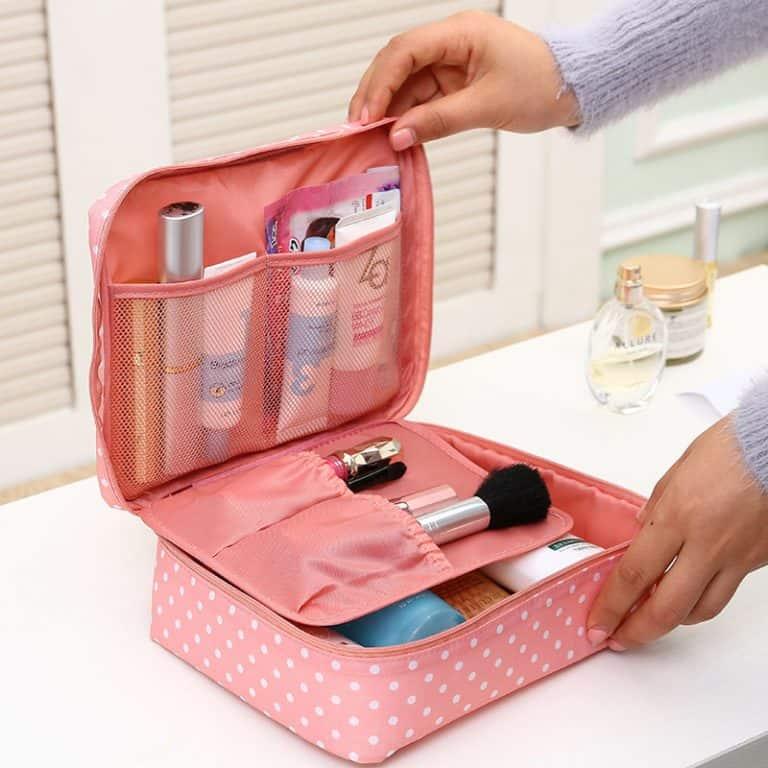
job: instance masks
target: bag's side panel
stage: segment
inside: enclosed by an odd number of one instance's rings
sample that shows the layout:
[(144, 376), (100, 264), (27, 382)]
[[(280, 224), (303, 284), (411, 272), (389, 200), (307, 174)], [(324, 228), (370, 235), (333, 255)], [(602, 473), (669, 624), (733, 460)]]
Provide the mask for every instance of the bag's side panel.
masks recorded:
[(346, 649), (306, 643), (271, 621), (265, 608), (257, 613), (181, 563), (160, 541), (154, 582), (152, 638), (195, 668), (294, 733), (325, 750), (355, 762), (375, 763), (468, 713), (597, 652), (586, 639), (585, 622), (590, 604), (621, 553), (611, 553), (517, 602), (453, 633), (450, 637), (401, 653), (370, 651), (355, 657)]
[(134, 177), (117, 182), (92, 204), (89, 210), (89, 246), (94, 278), (94, 286), (92, 312), (93, 345), (89, 378), (90, 395), (96, 428), (96, 451), (97, 475), (102, 496), (110, 506), (124, 508), (125, 502), (108, 456), (104, 406), (105, 400), (104, 383), (105, 352), (109, 331), (105, 324), (109, 316), (104, 310), (104, 276), (101, 269), (102, 253), (106, 239), (107, 223), (112, 209), (131, 184)]

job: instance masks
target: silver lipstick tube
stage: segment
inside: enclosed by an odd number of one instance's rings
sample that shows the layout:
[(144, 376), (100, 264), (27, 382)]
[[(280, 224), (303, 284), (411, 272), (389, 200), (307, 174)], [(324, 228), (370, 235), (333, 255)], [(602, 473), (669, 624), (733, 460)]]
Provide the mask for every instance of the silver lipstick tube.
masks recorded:
[(197, 202), (175, 202), (160, 210), (160, 249), (162, 282), (170, 283), (198, 279), (202, 278), (204, 265), (203, 248), (204, 222), (204, 207)]
[(441, 508), (433, 509), (415, 517), (424, 530), (432, 537), (437, 544), (442, 544), (480, 532), (488, 528), (490, 521), (490, 510), (480, 497), (473, 497)]

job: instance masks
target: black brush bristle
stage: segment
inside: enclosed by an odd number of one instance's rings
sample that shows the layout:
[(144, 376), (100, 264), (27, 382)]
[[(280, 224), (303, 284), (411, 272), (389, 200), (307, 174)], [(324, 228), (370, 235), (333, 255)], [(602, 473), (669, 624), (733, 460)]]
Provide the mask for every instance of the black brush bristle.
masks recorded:
[(545, 519), (551, 504), (551, 499), (546, 485), (540, 475), (539, 471), (524, 464), (517, 464), (491, 471), (478, 489), (475, 495), (483, 500), (490, 510), (490, 520), (489, 529), (498, 529), (539, 522)]

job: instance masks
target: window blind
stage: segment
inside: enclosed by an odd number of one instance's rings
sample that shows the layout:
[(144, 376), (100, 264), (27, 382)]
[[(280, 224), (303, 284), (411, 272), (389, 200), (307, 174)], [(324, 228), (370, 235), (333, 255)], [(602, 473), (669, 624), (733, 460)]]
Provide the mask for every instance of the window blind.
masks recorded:
[[(166, 0), (173, 146), (177, 161), (229, 152), (344, 120), (348, 99), (374, 53), (394, 34), (471, 7), (500, 13), (500, 0), (477, 0), (471, 3), (442, 0), (369, 0), (318, 2), (307, 0)], [(477, 131), (436, 142), (427, 147), (434, 182), (436, 207), (436, 260), (435, 295), (438, 300), (490, 286), (493, 276), (496, 139), (492, 131)]]
[(0, 0), (0, 360), (0, 424), (16, 421), (72, 404), (72, 395), (64, 270), (60, 231), (58, 190), (44, 0)]

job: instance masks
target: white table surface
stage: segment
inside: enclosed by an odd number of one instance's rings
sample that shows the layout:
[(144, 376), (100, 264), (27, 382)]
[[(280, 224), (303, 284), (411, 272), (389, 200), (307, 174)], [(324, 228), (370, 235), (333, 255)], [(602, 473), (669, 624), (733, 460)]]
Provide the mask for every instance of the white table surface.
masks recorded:
[[(0, 508), (0, 764), (10, 766), (242, 766), (338, 766), (342, 763), (290, 734), (148, 640), (154, 537), (137, 519), (106, 507), (92, 478)], [(749, 577), (723, 615), (709, 624), (679, 630), (649, 649), (620, 655), (606, 652), (490, 706), (394, 756), (387, 764), (394, 768), (501, 764), (529, 768), (681, 768), (706, 763), (731, 750), (728, 765), (768, 765), (768, 749), (761, 740), (742, 752), (737, 748), (768, 733), (766, 690), (768, 679), (768, 568)], [(768, 362), (768, 268), (760, 268), (723, 280), (718, 287), (718, 312), (705, 355), (693, 364), (669, 369), (650, 410), (626, 418), (607, 413), (594, 404), (582, 380), (587, 327), (583, 324), (432, 372), (414, 417), (486, 435), (608, 479), (645, 494), (694, 437), (715, 419), (705, 408), (695, 409), (676, 397), (676, 393), (725, 371)]]

